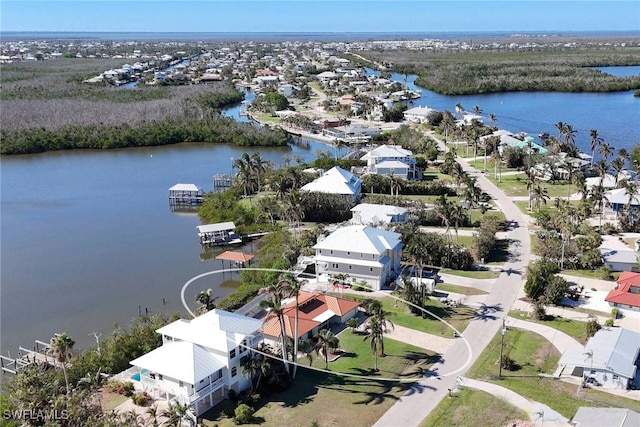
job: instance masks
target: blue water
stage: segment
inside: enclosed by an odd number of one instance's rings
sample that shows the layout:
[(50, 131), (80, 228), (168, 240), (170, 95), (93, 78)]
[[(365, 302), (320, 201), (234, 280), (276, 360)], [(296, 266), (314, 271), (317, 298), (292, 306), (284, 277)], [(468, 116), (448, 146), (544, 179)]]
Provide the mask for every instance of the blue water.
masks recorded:
[(640, 76), (640, 66), (611, 66), (609, 67), (597, 67), (596, 69), (608, 74), (619, 77), (625, 77)]
[[(561, 121), (572, 125), (577, 132), (576, 144), (581, 151), (590, 152), (590, 129), (597, 129), (601, 137), (616, 149), (623, 148), (629, 149), (640, 142), (640, 97), (633, 97), (633, 91), (602, 93), (525, 92), (516, 92), (475, 95), (453, 96), (441, 95), (415, 85), (416, 75), (409, 75), (407, 81), (409, 89), (422, 91), (422, 97), (413, 101), (413, 106), (427, 106), (441, 111), (448, 110), (455, 113), (455, 107), (459, 102), (467, 111), (472, 111), (475, 105), (480, 106), (485, 118), (485, 123), (490, 124), (487, 115), (493, 113), (496, 117), (495, 126), (514, 132), (525, 132), (535, 137), (541, 132), (547, 132), (552, 135), (558, 134), (555, 124)], [(392, 73), (392, 81), (404, 82), (404, 74)]]

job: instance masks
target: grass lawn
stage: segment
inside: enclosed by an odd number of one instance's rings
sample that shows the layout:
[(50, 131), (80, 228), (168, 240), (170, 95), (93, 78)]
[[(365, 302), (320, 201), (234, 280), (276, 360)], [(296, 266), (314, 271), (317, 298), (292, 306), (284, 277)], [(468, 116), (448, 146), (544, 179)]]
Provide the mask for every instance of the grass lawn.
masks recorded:
[(490, 279), (497, 278), (500, 274), (497, 272), (486, 270), (474, 270), (470, 271), (464, 270), (453, 270), (444, 268), (438, 271), (441, 273), (443, 273), (455, 275), (463, 277), (478, 279)]
[(580, 270), (562, 270), (561, 273), (564, 274), (579, 277), (583, 277), (596, 279), (613, 281), (613, 276), (606, 278), (604, 277), (604, 273), (601, 269), (592, 270), (588, 270), (582, 269)]
[(107, 387), (103, 387), (101, 394), (101, 404), (103, 411), (109, 411), (114, 409), (121, 404), (128, 400), (129, 398), (123, 395), (109, 391)]
[(425, 427), (438, 427), (482, 425), (488, 427), (500, 427), (512, 425), (515, 420), (529, 420), (528, 416), (525, 412), (490, 394), (480, 390), (464, 389), (453, 394), (452, 398), (444, 398), (420, 426)]
[[(446, 325), (438, 320), (428, 316), (425, 320), (419, 315), (412, 314), (406, 304), (391, 297), (380, 298), (384, 310), (391, 313), (389, 320), (395, 325), (406, 327), (424, 332), (449, 338), (454, 337), (454, 332)], [(447, 305), (433, 298), (428, 300), (425, 309), (434, 314), (442, 318), (452, 325), (461, 332), (465, 330), (471, 320), (474, 316), (475, 312), (472, 308), (463, 306), (455, 308)], [(361, 297), (348, 296), (359, 301), (365, 298)]]
[[(387, 356), (378, 358), (379, 372), (374, 373), (369, 370), (373, 367), (373, 358), (368, 341), (363, 341), (363, 335), (353, 334), (347, 330), (339, 335), (340, 347), (348, 353), (335, 361), (329, 363), (329, 370), (368, 376), (372, 379), (359, 379), (342, 377), (300, 368), (296, 379), (289, 389), (281, 393), (265, 397), (256, 406), (257, 425), (266, 426), (308, 426), (312, 421), (316, 421), (322, 426), (343, 424), (346, 419), (351, 426), (371, 426), (390, 408), (411, 384), (379, 381), (376, 377), (411, 377), (417, 372), (428, 368), (439, 356), (415, 347), (389, 339), (385, 339), (385, 349)], [(217, 407), (207, 413), (205, 426), (234, 426), (233, 420), (225, 417), (222, 412), (223, 407)], [(314, 355), (313, 366), (324, 368), (324, 360)]]
[(487, 294), (487, 292), (474, 288), (455, 285), (451, 284), (443, 283), (438, 283), (436, 286), (436, 291), (449, 292), (461, 294), (466, 295), (482, 295)]
[(541, 373), (551, 374), (555, 369), (560, 356), (556, 349), (546, 340), (537, 334), (513, 328), (509, 328), (505, 336), (504, 354), (508, 356), (522, 367), (516, 371), (503, 371), (503, 378), (498, 380), (498, 364), (501, 337), (499, 332), (469, 371), (468, 376), (482, 380), (494, 382), (513, 391), (531, 399), (547, 405), (567, 418), (571, 418), (580, 406), (615, 407), (626, 407), (636, 411), (640, 410), (640, 402), (591, 389), (580, 389), (580, 397), (576, 397), (576, 385), (549, 378), (542, 378), (537, 375)]
[(558, 316), (554, 316), (549, 320), (539, 321), (528, 316), (528, 313), (519, 310), (509, 311), (509, 316), (522, 320), (542, 324), (558, 330), (572, 337), (583, 344), (587, 343), (585, 322), (577, 321), (563, 318)]
[[(468, 161), (469, 165), (480, 171), (484, 170), (484, 159), (479, 155), (477, 160), (472, 160)], [(493, 160), (489, 158), (487, 161), (487, 174), (492, 173), (493, 175), (495, 168)], [(503, 167), (501, 172), (514, 172), (518, 170), (517, 168), (511, 168)]]

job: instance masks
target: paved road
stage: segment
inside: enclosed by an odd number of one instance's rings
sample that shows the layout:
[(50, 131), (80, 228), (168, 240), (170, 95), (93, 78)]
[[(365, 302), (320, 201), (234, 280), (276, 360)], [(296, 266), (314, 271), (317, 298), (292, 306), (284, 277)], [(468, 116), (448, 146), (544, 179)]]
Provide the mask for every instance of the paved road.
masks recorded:
[[(502, 319), (506, 317), (517, 296), (522, 283), (522, 276), (530, 259), (530, 237), (524, 216), (508, 197), (484, 176), (465, 162), (460, 161), (462, 168), (477, 179), (478, 185), (491, 196), (507, 219), (517, 221), (520, 226), (508, 232), (511, 243), (509, 247), (510, 257), (504, 267), (512, 269), (513, 273), (509, 274), (503, 272), (497, 279), (485, 301), (485, 310), (479, 312), (479, 316), (469, 324), (463, 335), (471, 349), (471, 356), (463, 339), (459, 339), (425, 377), (413, 385), (404, 396), (385, 413), (374, 426), (379, 427), (405, 427), (418, 426), (448, 393), (448, 389), (454, 389), (456, 385), (456, 376), (464, 374), (493, 338), (502, 325)], [(446, 150), (443, 143), (439, 141), (440, 150)]]

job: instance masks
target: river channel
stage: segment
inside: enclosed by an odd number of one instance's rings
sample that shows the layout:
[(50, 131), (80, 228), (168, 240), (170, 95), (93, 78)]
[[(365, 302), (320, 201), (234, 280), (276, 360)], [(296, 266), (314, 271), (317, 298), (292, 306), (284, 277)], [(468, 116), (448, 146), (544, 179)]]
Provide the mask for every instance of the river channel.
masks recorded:
[[(172, 212), (168, 203), (168, 188), (177, 183), (193, 183), (208, 191), (212, 190), (212, 176), (216, 173), (230, 173), (232, 160), (245, 152), (259, 151), (266, 159), (282, 166), (286, 154), (311, 159), (317, 149), (328, 147), (313, 142), (309, 148), (248, 148), (209, 144), (184, 144), (160, 147), (102, 151), (78, 151), (47, 153), (25, 156), (4, 156), (1, 160), (1, 238), (0, 353), (15, 355), (19, 345), (31, 347), (34, 339), (47, 340), (56, 332), (68, 332), (80, 347), (96, 342), (92, 332), (108, 335), (114, 322), (124, 325), (141, 312), (162, 310), (168, 313), (183, 311), (180, 301), (180, 289), (187, 280), (199, 274), (220, 268), (221, 264), (199, 246), (195, 228), (200, 223), (197, 214)], [(475, 105), (497, 116), (496, 125), (514, 132), (524, 131), (536, 135), (543, 130), (555, 134), (554, 124), (560, 121), (572, 124), (577, 131), (580, 149), (588, 151), (588, 131), (595, 129), (616, 148), (625, 147), (629, 149), (640, 141), (640, 98), (634, 98), (631, 92), (593, 94), (533, 93), (514, 93), (459, 97), (447, 97), (422, 89), (422, 97), (413, 103), (451, 112), (459, 101), (469, 111)], [(211, 276), (193, 284), (185, 298), (193, 305), (196, 293), (209, 287), (220, 297), (233, 292), (233, 276)], [(227, 115), (246, 121), (240, 114), (242, 105), (226, 110)], [(408, 76), (409, 87), (415, 89), (415, 76)], [(404, 81), (404, 75), (393, 75), (393, 80)]]

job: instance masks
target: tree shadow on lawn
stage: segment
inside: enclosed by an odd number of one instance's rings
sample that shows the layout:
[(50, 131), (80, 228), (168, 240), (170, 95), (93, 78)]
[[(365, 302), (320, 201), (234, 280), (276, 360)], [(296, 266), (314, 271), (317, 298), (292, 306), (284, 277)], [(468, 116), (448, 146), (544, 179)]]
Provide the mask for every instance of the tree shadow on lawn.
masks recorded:
[(510, 243), (510, 239), (497, 239), (493, 248), (490, 253), (488, 258), (488, 262), (507, 262), (510, 257), (509, 247)]

